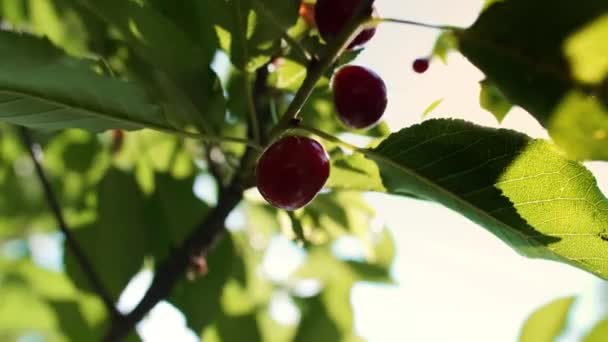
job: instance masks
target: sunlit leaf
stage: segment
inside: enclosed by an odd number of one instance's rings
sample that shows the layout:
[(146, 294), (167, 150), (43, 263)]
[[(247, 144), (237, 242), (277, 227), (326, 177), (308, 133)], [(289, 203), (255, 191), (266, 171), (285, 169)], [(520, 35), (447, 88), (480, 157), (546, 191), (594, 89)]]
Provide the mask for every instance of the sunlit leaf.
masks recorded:
[(556, 300), (548, 304), (537, 310), (529, 316), (521, 331), (519, 338), (519, 342), (553, 342), (562, 332), (567, 322), (567, 318), (574, 301), (573, 296)]
[(608, 257), (605, 238), (608, 216), (608, 201), (597, 186), (595, 178), (583, 165), (567, 159), (549, 143), (541, 140), (533, 140), (522, 134), (512, 131), (486, 128), (458, 120), (430, 120), (394, 134), (376, 148), (371, 156), (379, 165), (384, 185), (391, 194), (414, 193), (438, 202), (462, 214), (490, 231), (524, 255), (562, 261), (591, 272), (601, 277), (608, 278), (608, 270), (605, 261)]

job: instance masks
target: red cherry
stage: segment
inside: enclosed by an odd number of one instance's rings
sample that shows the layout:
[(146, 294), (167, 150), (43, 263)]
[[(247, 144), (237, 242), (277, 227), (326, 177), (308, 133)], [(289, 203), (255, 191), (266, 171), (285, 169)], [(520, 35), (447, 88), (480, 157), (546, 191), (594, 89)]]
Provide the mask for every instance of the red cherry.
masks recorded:
[(417, 73), (423, 73), (427, 71), (429, 67), (429, 59), (425, 58), (419, 58), (414, 61), (412, 66), (414, 71)]
[(330, 163), (329, 158), (323, 147), (315, 140), (301, 136), (288, 136), (277, 141), (264, 151), (257, 164), (256, 173), (257, 187), (264, 198), (275, 207), (290, 210), (294, 210), (302, 207), (309, 203), (323, 187), (329, 176), (330, 170)]
[[(329, 41), (339, 34), (353, 15), (355, 10), (362, 0), (318, 0), (315, 7), (315, 18), (320, 35), (327, 41)], [(370, 28), (363, 31), (350, 43), (349, 48), (353, 48), (364, 44), (374, 36), (376, 29)], [(374, 11), (373, 6), (368, 9), (370, 17)]]
[(339, 118), (348, 126), (357, 129), (367, 128), (378, 122), (386, 110), (387, 104), (387, 92), (386, 87), (382, 79), (376, 73), (371, 70), (361, 66), (345, 66), (337, 71), (333, 79), (332, 87), (334, 94), (334, 101)]

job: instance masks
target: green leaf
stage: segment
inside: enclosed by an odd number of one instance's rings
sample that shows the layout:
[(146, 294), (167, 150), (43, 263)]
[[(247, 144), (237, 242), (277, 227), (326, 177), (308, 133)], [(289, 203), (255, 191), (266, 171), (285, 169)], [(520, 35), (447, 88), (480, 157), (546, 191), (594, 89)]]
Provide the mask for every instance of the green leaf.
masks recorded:
[(423, 111), (423, 112), (421, 116), (423, 118), (425, 118), (432, 112), (442, 103), (444, 99), (439, 99), (434, 101)]
[(159, 260), (167, 256), (171, 249), (178, 247), (195, 227), (203, 220), (209, 209), (206, 204), (196, 197), (193, 192), (194, 178), (176, 179), (165, 173), (157, 173), (154, 177), (155, 188), (153, 193), (146, 198), (143, 210), (140, 214), (141, 220), (147, 222), (149, 228), (152, 232), (150, 239), (155, 257)]
[(0, 294), (3, 298), (0, 302), (0, 336), (4, 337), (14, 335), (15, 337), (33, 331), (37, 331), (47, 340), (52, 341), (101, 339), (104, 330), (100, 329), (107, 318), (105, 309), (101, 301), (95, 296), (83, 294), (75, 289), (68, 279), (63, 274), (46, 271), (26, 261), (19, 261), (12, 263), (7, 263), (3, 261), (0, 266), (4, 280), (0, 283)]
[(573, 297), (559, 299), (547, 304), (539, 309), (529, 316), (520, 333), (519, 342), (553, 342), (560, 335), (566, 324), (568, 315), (575, 300)]
[(168, 300), (180, 310), (183, 312), (186, 318), (188, 327), (195, 331), (200, 332), (207, 326), (213, 323), (221, 313), (221, 298), (224, 287), (229, 278), (234, 271), (237, 257), (233, 241), (230, 236), (226, 236), (207, 258), (209, 273), (204, 277), (191, 282), (184, 280), (176, 286)]
[[(336, 258), (327, 246), (318, 246), (310, 251), (307, 261), (295, 274), (295, 279), (318, 279), (324, 288), (319, 296), (304, 300), (303, 320), (297, 332), (296, 341), (307, 341), (311, 340), (332, 341), (340, 340), (345, 341), (358, 341), (353, 324), (353, 314), (350, 299), (350, 292), (355, 282), (363, 280), (369, 281), (390, 282), (390, 276), (387, 269), (381, 266), (364, 262), (343, 261)], [(319, 330), (328, 336), (319, 334)], [(335, 339), (336, 335), (342, 338)]]
[(225, 341), (242, 341), (261, 342), (262, 340), (260, 330), (258, 324), (256, 314), (232, 315), (221, 314), (215, 324), (219, 338), (218, 342)]
[(342, 333), (336, 323), (329, 314), (322, 298), (318, 297), (314, 297), (307, 300), (303, 306), (302, 318), (297, 331), (294, 341), (297, 342), (315, 341), (322, 342), (327, 342), (342, 341)]
[[(99, 185), (97, 197), (98, 208), (96, 222), (74, 231), (74, 235), (113, 298), (117, 298), (133, 276), (140, 270), (148, 250), (149, 229), (142, 218), (144, 199), (132, 175), (113, 169), (108, 172), (103, 180)], [(90, 284), (82, 272), (78, 263), (70, 249), (67, 249), (65, 258), (67, 273), (77, 286), (84, 290), (91, 291)]]
[[(605, 54), (608, 49), (605, 37), (608, 25), (608, 2), (601, 0), (590, 0), (581, 2), (544, 0), (539, 1), (507, 0), (494, 3), (486, 9), (471, 28), (456, 32), (461, 52), (474, 64), (484, 72), (489, 80), (499, 88), (509, 102), (522, 107), (533, 115), (556, 139), (557, 144), (576, 159), (607, 160), (605, 142), (579, 141), (579, 136), (593, 137), (595, 132), (608, 126), (608, 118), (605, 114), (608, 97), (602, 85), (607, 80), (608, 70)], [(570, 94), (593, 95), (592, 99), (597, 104), (590, 106), (569, 104), (568, 111), (563, 111), (563, 104), (569, 100)], [(550, 18), (551, 24), (541, 18)]]
[(458, 49), (458, 42), (457, 38), (453, 32), (449, 31), (443, 31), (439, 36), (436, 41), (435, 45), (433, 49), (432, 55), (438, 57), (445, 65), (447, 62), (447, 54)]
[(485, 109), (492, 113), (499, 123), (503, 121), (503, 120), (511, 109), (513, 105), (505, 97), (499, 89), (491, 82), (487, 80), (483, 80), (481, 83), (480, 100), (480, 106)]
[(608, 320), (602, 320), (594, 326), (592, 330), (589, 333), (584, 339), (583, 342), (602, 342), (607, 340), (608, 338)]
[(578, 160), (589, 160), (593, 159), (608, 160), (608, 108), (599, 102), (597, 97), (593, 97), (587, 96), (579, 92), (572, 92), (565, 95), (562, 101), (555, 111), (548, 126), (552, 139), (571, 157)]
[(342, 190), (376, 191), (383, 192), (386, 190), (382, 183), (379, 170), (376, 164), (359, 154), (345, 155), (342, 152), (332, 153), (332, 164), (330, 176), (326, 186), (333, 189)]
[[(73, 0), (83, 4), (100, 18), (117, 29), (137, 56), (133, 70), (143, 85), (161, 99), (165, 111), (174, 123), (184, 126), (191, 124), (200, 130), (207, 130), (205, 117), (223, 116), (225, 108), (223, 93), (217, 77), (209, 67), (215, 52), (215, 44), (198, 44), (178, 26), (151, 6), (142, 6), (134, 1), (112, 0), (106, 1), (82, 0)], [(206, 21), (200, 23), (210, 30), (213, 23)], [(206, 1), (199, 6), (205, 6)], [(166, 45), (170, 42), (170, 48)]]
[(562, 261), (586, 270), (604, 278), (608, 278), (606, 239), (608, 228), (608, 201), (599, 189), (593, 175), (582, 165), (564, 158), (551, 144), (541, 140), (533, 140), (522, 134), (508, 130), (485, 128), (459, 120), (430, 120), (393, 134), (369, 154), (378, 163), (385, 187), (393, 194), (413, 193), (438, 202), (462, 214), (490, 231), (523, 255)]
[(113, 128), (136, 129), (146, 127), (161, 129), (173, 129), (166, 120), (160, 107), (152, 103), (140, 89), (130, 83), (101, 76), (93, 71), (93, 64), (89, 61), (76, 59), (68, 56), (45, 40), (22, 34), (0, 31), (0, 56), (2, 60), (0, 67), (0, 121), (36, 128), (52, 129), (79, 128), (96, 131)]
[[(195, 73), (206, 68), (213, 55), (213, 46), (207, 51), (200, 45), (196, 44), (178, 27), (152, 7), (141, 5), (134, 1), (112, 0), (105, 1), (83, 0), (71, 0), (80, 2), (105, 21), (115, 26), (123, 35), (139, 56), (144, 60), (163, 69), (173, 75), (185, 76), (189, 73)], [(170, 48), (166, 45), (170, 43)]]
[(218, 32), (222, 48), (230, 54), (233, 65), (242, 70), (253, 71), (268, 62), (280, 47), (280, 40), (282, 36), (297, 20), (299, 3), (295, 1), (271, 0), (267, 1), (251, 0), (230, 0), (222, 4), (213, 4), (214, 10), (217, 15)]

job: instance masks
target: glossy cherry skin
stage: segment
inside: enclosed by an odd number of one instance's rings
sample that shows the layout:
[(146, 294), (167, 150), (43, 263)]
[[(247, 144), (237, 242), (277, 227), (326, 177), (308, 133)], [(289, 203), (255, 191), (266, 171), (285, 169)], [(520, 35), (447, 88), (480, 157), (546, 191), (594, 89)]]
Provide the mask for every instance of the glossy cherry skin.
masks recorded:
[(367, 128), (378, 122), (386, 110), (387, 104), (387, 92), (386, 87), (382, 79), (376, 73), (369, 69), (361, 66), (354, 66), (350, 65), (339, 69), (334, 76), (332, 86), (334, 98), (334, 103), (339, 117), (343, 123), (352, 128), (359, 129)]
[(417, 73), (424, 73), (428, 70), (429, 66), (429, 60), (426, 58), (419, 58), (415, 60), (412, 65), (413, 70)]
[(257, 188), (266, 200), (275, 207), (287, 210), (294, 210), (302, 207), (312, 201), (325, 184), (330, 174), (330, 159), (321, 144), (314, 140), (303, 136), (287, 136), (277, 141), (265, 150), (259, 159), (256, 169)]
[[(362, 0), (318, 0), (315, 7), (315, 16), (317, 27), (321, 36), (325, 40), (329, 42), (340, 33), (353, 15), (355, 10)], [(349, 45), (350, 49), (364, 44), (370, 40), (376, 32), (376, 28), (370, 28), (363, 31), (357, 35)], [(370, 17), (374, 10), (372, 6), (368, 10)]]

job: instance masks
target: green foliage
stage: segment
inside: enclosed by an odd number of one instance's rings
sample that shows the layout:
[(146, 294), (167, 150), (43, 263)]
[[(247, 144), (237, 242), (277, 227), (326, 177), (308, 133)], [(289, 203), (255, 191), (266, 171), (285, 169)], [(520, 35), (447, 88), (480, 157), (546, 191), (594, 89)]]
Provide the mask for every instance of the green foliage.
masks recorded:
[[(322, 60), (330, 49), (298, 16), (299, 1), (271, 0), (176, 0), (0, 0), (0, 223), (0, 248), (18, 245), (17, 252), (0, 254), (0, 340), (14, 341), (31, 332), (47, 341), (89, 341), (102, 339), (111, 324), (101, 301), (91, 294), (91, 286), (72, 250), (64, 247), (64, 262), (55, 273), (36, 266), (27, 241), (33, 233), (56, 234), (57, 225), (26, 149), (21, 144), (15, 124), (35, 128), (44, 167), (71, 230), (114, 300), (138, 271), (160, 265), (196, 230), (206, 232), (203, 222), (224, 199), (233, 178), (251, 187), (257, 151), (227, 141), (231, 136), (265, 148), (270, 132), (298, 94), (308, 98), (299, 111), (306, 126), (321, 130), (332, 161), (332, 172), (325, 190), (307, 207), (288, 214), (267, 205), (249, 190), (233, 213), (245, 219), (202, 255), (192, 252), (188, 274), (179, 278), (166, 299), (185, 315), (188, 327), (208, 341), (358, 341), (350, 298), (351, 289), (359, 280), (391, 284), (390, 268), (397, 251), (388, 229), (372, 229), (373, 212), (361, 193), (371, 191), (434, 201), (460, 213), (493, 233), (524, 255), (562, 261), (608, 279), (606, 247), (608, 203), (590, 172), (576, 160), (608, 160), (607, 60), (608, 6), (605, 1), (486, 0), (484, 11), (471, 29), (442, 31), (431, 54), (445, 61), (449, 53), (458, 49), (487, 75), (481, 86), (480, 105), (501, 121), (515, 104), (524, 108), (546, 127), (557, 146), (513, 131), (486, 128), (458, 120), (430, 120), (392, 134), (382, 123), (367, 131), (352, 132), (337, 120), (330, 84), (335, 69), (356, 59), (362, 50), (347, 51), (332, 57), (313, 83), (304, 82), (318, 64), (306, 60), (306, 54)], [(522, 331), (521, 341), (551, 341), (561, 332), (573, 299), (556, 301), (532, 315)], [(303, 259), (297, 269), (278, 280), (264, 273), (267, 250), (285, 236)], [(301, 318), (292, 325), (283, 325), (272, 316), (271, 304), (278, 297), (296, 304)], [(343, 261), (332, 249), (337, 238), (355, 238), (363, 244), (361, 258)], [(335, 138), (346, 133), (365, 140), (369, 148), (354, 148)], [(319, 281), (320, 292), (304, 296), (296, 290), (302, 281)], [(606, 324), (603, 320), (587, 335), (587, 341), (605, 341)], [(261, 140), (253, 143), (252, 117), (259, 121)], [(429, 106), (423, 116), (439, 107), (440, 99)]]
[(0, 32), (0, 40), (3, 62), (0, 68), (0, 119), (5, 122), (43, 129), (82, 128), (98, 131), (114, 128), (136, 129), (148, 126), (157, 128), (170, 127), (159, 106), (153, 104), (139, 88), (126, 82), (102, 76), (94, 72), (94, 64), (90, 61), (75, 59), (66, 55), (45, 40), (11, 32)]
[(568, 314), (576, 298), (568, 297), (555, 300), (543, 306), (530, 315), (527, 320), (521, 331), (519, 339), (520, 342), (553, 342), (562, 332), (567, 322)]
[[(584, 160), (606, 160), (606, 109), (607, 99), (603, 84), (606, 79), (608, 69), (605, 60), (606, 42), (605, 38), (608, 4), (601, 0), (586, 1), (579, 3), (565, 0), (549, 1), (508, 0), (495, 3), (488, 7), (472, 27), (457, 33), (461, 52), (483, 71), (491, 82), (496, 85), (509, 101), (526, 109), (546, 128), (559, 146), (563, 148), (572, 158)], [(551, 25), (538, 18), (551, 18)]]
[(487, 80), (481, 82), (480, 102), (480, 106), (485, 109), (492, 113), (496, 118), (498, 122), (502, 122), (502, 121), (506, 116), (511, 109), (512, 105), (505, 97), (500, 90), (491, 82)]

